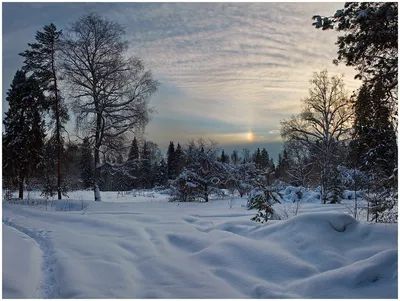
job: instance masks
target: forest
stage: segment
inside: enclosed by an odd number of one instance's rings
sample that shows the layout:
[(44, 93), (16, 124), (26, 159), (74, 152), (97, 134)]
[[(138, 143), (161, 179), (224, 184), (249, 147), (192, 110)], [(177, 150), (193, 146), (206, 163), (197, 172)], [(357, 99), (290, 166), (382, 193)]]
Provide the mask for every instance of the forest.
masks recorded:
[[(310, 79), (308, 96), (299, 100), (302, 104), (302, 112), (281, 122), (282, 151), (275, 163), (265, 148), (235, 150), (229, 154), (216, 141), (205, 139), (170, 142), (167, 152), (164, 155), (156, 143), (146, 140), (143, 133), (154, 112), (149, 102), (160, 84), (145, 67), (142, 59), (128, 55), (129, 44), (122, 25), (95, 14), (84, 15), (69, 27), (61, 30), (53, 24), (46, 25), (36, 33), (35, 42), (27, 41), (27, 49), (19, 54), (24, 60), (23, 65), (16, 72), (6, 98), (9, 108), (3, 121), (2, 151), (3, 197), (8, 201), (18, 192), (18, 199), (24, 199), (24, 191), (40, 190), (45, 197), (63, 199), (71, 191), (81, 189), (94, 190), (94, 201), (101, 201), (101, 191), (128, 191), (134, 189), (170, 188), (170, 201), (189, 202), (197, 201), (208, 202), (211, 194), (237, 193), (241, 196), (248, 196), (248, 208), (258, 209), (257, 221), (265, 221), (273, 215), (272, 205), (279, 201), (279, 189), (285, 185), (318, 188), (321, 203), (340, 203), (345, 189), (354, 191), (356, 209), (358, 192), (362, 192), (363, 197), (368, 203), (371, 222), (397, 222), (398, 174), (397, 132), (398, 70), (398, 4), (393, 2), (348, 3), (331, 16), (313, 16), (315, 30), (337, 30), (337, 58), (332, 58), (334, 64), (344, 64), (356, 70), (362, 86), (356, 91), (347, 91), (343, 77), (329, 75), (328, 70), (316, 70)], [(75, 121), (75, 130), (70, 134), (66, 129), (66, 123)]]

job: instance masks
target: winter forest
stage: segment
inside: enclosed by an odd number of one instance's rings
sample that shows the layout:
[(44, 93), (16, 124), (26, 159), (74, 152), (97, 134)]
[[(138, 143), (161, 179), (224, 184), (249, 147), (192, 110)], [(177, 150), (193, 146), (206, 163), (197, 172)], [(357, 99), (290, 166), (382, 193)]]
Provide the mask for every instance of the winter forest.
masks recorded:
[[(8, 110), (3, 121), (2, 154), (3, 228), (3, 297), (32, 298), (362, 298), (397, 298), (398, 147), (397, 143), (398, 59), (398, 4), (393, 1), (339, 4), (330, 16), (310, 16), (310, 29), (337, 33), (337, 57), (332, 57), (333, 65), (344, 65), (355, 70), (360, 89), (353, 91), (348, 89), (343, 76), (333, 75), (327, 70), (315, 70), (310, 78), (307, 96), (298, 100), (302, 111), (279, 124), (283, 147), (276, 161), (265, 147), (236, 149), (229, 153), (220, 142), (207, 137), (170, 142), (166, 153), (144, 134), (157, 109), (150, 102), (162, 84), (140, 58), (131, 55), (124, 25), (95, 13), (84, 14), (66, 28), (58, 28), (56, 24), (45, 24), (19, 55), (23, 61), (7, 91)], [(24, 267), (12, 256), (17, 247), (29, 263)], [(17, 235), (30, 237), (31, 245), (25, 247)], [(25, 283), (19, 278), (22, 273), (32, 277)], [(74, 130), (70, 131), (66, 125), (72, 122)], [(80, 271), (79, 281), (73, 281)]]

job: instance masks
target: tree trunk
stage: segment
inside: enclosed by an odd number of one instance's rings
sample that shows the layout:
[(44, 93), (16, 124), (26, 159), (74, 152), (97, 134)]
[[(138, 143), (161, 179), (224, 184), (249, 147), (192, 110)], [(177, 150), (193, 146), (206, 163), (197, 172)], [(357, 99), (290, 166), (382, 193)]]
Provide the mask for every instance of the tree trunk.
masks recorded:
[(22, 201), (23, 197), (23, 191), (24, 187), (23, 186), (24, 182), (24, 178), (23, 177), (19, 177), (19, 199), (21, 199)]
[(96, 135), (95, 139), (94, 160), (95, 165), (94, 174), (94, 193), (95, 201), (101, 201), (101, 198), (99, 186), (100, 171), (99, 167), (100, 159), (100, 149), (99, 151), (100, 145), (100, 138), (101, 122), (101, 118), (100, 114), (97, 114)]
[(94, 193), (95, 201), (101, 201), (101, 198), (99, 186), (99, 172), (100, 174), (99, 165), (99, 150), (97, 146), (95, 148), (95, 161), (94, 180)]
[(51, 56), (52, 61), (51, 63), (53, 79), (54, 83), (55, 103), (55, 107), (56, 129), (57, 151), (57, 186), (58, 200), (62, 199), (61, 186), (61, 143), (60, 124), (59, 99), (57, 81), (55, 66), (54, 59), (54, 52), (55, 54), (54, 46), (54, 42), (52, 45), (52, 58)]
[(354, 184), (355, 200), (354, 218), (355, 219), (357, 219), (357, 209), (358, 211), (357, 204), (358, 206), (357, 201), (357, 186), (356, 177), (356, 173), (355, 168), (353, 174)]

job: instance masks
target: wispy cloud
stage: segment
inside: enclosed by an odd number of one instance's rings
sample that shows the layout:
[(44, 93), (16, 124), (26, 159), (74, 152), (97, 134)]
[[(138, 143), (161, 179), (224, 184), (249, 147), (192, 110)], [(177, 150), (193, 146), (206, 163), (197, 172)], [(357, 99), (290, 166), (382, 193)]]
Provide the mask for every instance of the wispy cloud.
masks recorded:
[[(336, 32), (319, 32), (311, 26), (313, 14), (330, 14), (342, 7), (343, 3), (121, 3), (83, 6), (59, 3), (51, 6), (43, 5), (40, 9), (30, 7), (31, 14), (45, 13), (49, 9), (76, 13), (60, 19), (63, 24), (75, 20), (78, 12), (96, 11), (125, 25), (128, 39), (131, 43), (130, 53), (144, 59), (146, 66), (152, 69), (154, 76), (162, 82), (162, 86), (152, 101), (158, 112), (148, 129), (149, 139), (158, 140), (160, 144), (175, 137), (206, 135), (226, 143), (240, 140), (247, 131), (254, 130), (256, 139), (264, 141), (276, 141), (279, 137), (280, 121), (300, 111), (300, 99), (307, 95), (312, 72), (327, 68), (331, 74), (345, 74), (349, 89), (355, 89), (359, 84), (353, 80), (354, 72), (350, 67), (332, 65), (332, 60), (336, 55)], [(4, 32), (3, 38), (18, 39)], [(207, 126), (202, 120), (214, 126)], [(6, 48), (6, 57), (10, 55)], [(176, 120), (169, 123), (165, 120)]]

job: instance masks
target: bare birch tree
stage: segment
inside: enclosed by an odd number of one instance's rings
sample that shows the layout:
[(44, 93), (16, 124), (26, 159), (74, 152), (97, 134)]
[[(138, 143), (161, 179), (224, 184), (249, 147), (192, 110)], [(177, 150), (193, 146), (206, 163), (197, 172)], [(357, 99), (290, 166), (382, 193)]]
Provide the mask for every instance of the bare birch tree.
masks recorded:
[(124, 28), (119, 24), (100, 17), (95, 14), (90, 14), (83, 17), (73, 24), (66, 32), (63, 43), (63, 65), (64, 73), (70, 85), (71, 97), (73, 101), (73, 107), (77, 122), (77, 128), (84, 132), (94, 146), (94, 189), (95, 201), (101, 201), (99, 186), (100, 167), (105, 163), (100, 155), (107, 144), (108, 151), (112, 145), (119, 146), (121, 140), (128, 132), (144, 128), (149, 120), (152, 110), (148, 105), (151, 95), (157, 91), (158, 82), (153, 77), (151, 72), (145, 70), (143, 63), (140, 59), (133, 57), (127, 57), (128, 43), (123, 40)]
[(292, 140), (300, 143), (306, 147), (315, 157), (320, 168), (321, 203), (326, 203), (328, 196), (328, 187), (331, 180), (330, 177), (333, 162), (337, 158), (340, 141), (348, 137), (349, 132), (351, 128), (351, 120), (353, 113), (349, 97), (345, 89), (343, 78), (338, 76), (328, 77), (328, 72), (325, 70), (319, 73), (314, 73), (310, 82), (312, 87), (309, 91), (309, 96), (301, 100), (304, 105), (302, 113), (282, 122), (281, 136), (288, 141)]

